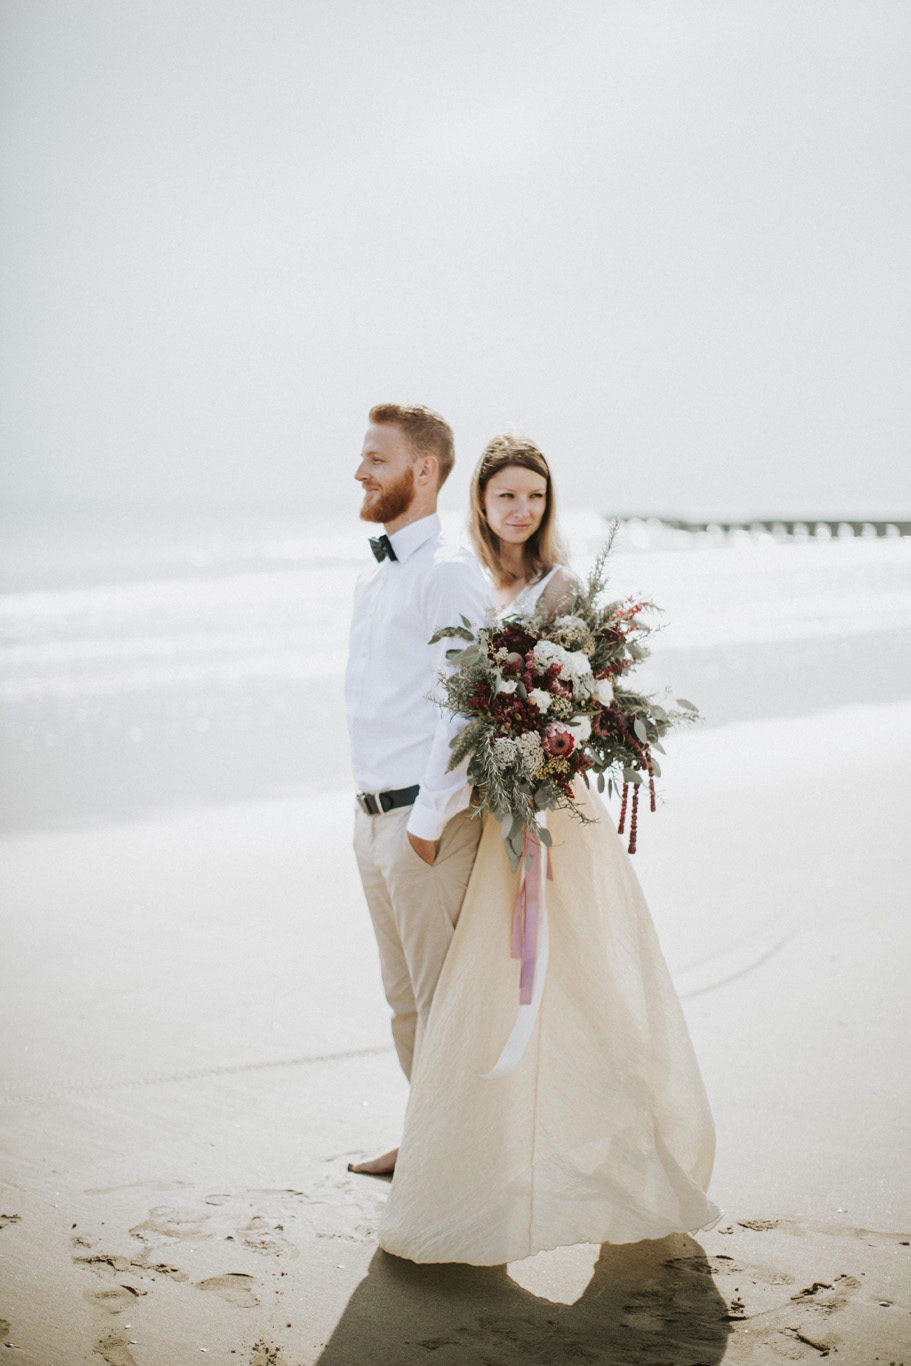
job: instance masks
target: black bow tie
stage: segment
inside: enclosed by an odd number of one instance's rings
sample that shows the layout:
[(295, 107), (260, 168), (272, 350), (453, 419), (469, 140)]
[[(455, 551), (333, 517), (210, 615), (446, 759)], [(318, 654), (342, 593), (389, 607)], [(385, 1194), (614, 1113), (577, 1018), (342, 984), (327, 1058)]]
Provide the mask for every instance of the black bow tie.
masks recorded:
[(396, 561), (397, 557), (388, 536), (385, 533), (376, 538), (369, 538), (370, 546), (377, 563), (388, 557), (391, 561)]

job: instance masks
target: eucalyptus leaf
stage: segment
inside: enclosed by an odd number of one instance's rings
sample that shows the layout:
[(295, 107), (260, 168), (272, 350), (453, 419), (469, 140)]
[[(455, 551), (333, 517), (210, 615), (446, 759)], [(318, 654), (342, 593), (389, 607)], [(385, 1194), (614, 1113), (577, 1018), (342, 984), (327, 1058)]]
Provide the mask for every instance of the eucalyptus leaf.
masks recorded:
[[(468, 629), (461, 627), (442, 627), (435, 630), (428, 643), (432, 645), (443, 639), (450, 638), (458, 638), (473, 642), (475, 638), (474, 634)], [(466, 623), (467, 627), (471, 623)]]
[(605, 780), (603, 771), (598, 773), (597, 780), (597, 789), (600, 793), (604, 793), (605, 789)]
[(642, 719), (638, 716), (634, 718), (633, 727), (636, 735), (642, 743), (648, 743), (648, 734), (646, 726)]
[(470, 631), (472, 626), (471, 622), (465, 615), (460, 613), (460, 618), (465, 628)]
[(553, 842), (551, 833), (546, 827), (539, 827), (538, 832), (538, 836), (540, 843), (551, 849)]
[(527, 688), (521, 680), (517, 680), (516, 691), (517, 696), (522, 700), (526, 700), (528, 695)]
[(698, 708), (693, 703), (686, 699), (678, 697), (676, 700), (678, 705), (691, 712), (697, 712)]
[[(476, 662), (480, 658), (481, 652), (480, 647), (476, 644), (471, 644), (453, 656), (453, 661), (461, 668)], [(449, 651), (446, 656), (449, 657)]]

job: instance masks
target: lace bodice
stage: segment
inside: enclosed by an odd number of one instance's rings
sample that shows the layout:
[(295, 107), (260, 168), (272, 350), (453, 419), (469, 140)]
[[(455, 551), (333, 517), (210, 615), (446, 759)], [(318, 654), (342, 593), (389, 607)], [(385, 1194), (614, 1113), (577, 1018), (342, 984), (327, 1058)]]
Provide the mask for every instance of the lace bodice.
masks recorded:
[(557, 565), (535, 582), (526, 586), (508, 603), (501, 609), (497, 610), (497, 618), (501, 620), (507, 617), (519, 614), (527, 614), (533, 612), (540, 598), (553, 579), (558, 576), (567, 578), (567, 588), (572, 578), (571, 572), (561, 565)]

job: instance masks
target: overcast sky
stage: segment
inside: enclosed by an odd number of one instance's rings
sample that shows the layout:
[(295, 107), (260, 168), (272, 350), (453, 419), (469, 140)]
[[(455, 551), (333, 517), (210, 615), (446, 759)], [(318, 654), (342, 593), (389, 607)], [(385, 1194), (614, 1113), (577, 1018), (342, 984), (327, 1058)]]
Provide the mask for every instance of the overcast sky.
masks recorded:
[(487, 437), (509, 425), (527, 430), (551, 455), (566, 500), (610, 510), (746, 511), (911, 506), (911, 8), (906, 0), (511, 0), (383, 0), (3, 0), (0, 96), (4, 214), (0, 232), (2, 437), (6, 489), (13, 498), (341, 506), (353, 500), (350, 482), (369, 406), (380, 399), (430, 403), (454, 424), (459, 462), (448, 501), (461, 501), (470, 469)]

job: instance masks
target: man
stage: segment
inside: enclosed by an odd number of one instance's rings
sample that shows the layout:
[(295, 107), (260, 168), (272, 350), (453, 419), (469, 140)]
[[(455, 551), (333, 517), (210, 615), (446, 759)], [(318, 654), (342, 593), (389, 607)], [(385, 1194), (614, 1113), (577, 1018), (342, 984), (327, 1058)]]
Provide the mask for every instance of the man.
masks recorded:
[[(436, 497), (454, 462), (452, 431), (440, 417), (426, 408), (386, 404), (373, 407), (356, 477), (363, 490), (362, 520), (384, 524), (384, 535), (370, 540), (375, 559), (361, 575), (356, 590), (346, 682), (346, 705), (358, 801), (354, 848), (378, 943), (383, 984), (392, 1013), (392, 1032), (401, 1066), (409, 1078), (434, 991), (459, 913), (480, 838), (480, 820), (470, 818), (465, 765), (447, 774), (451, 740), (460, 727), (430, 700), (449, 640), (432, 647), (428, 643), (436, 628), (459, 623), (460, 615), (481, 623), (489, 601), (489, 590), (473, 555), (447, 551), (441, 546)], [(378, 1175), (394, 1170), (397, 1149), (349, 1168)]]

